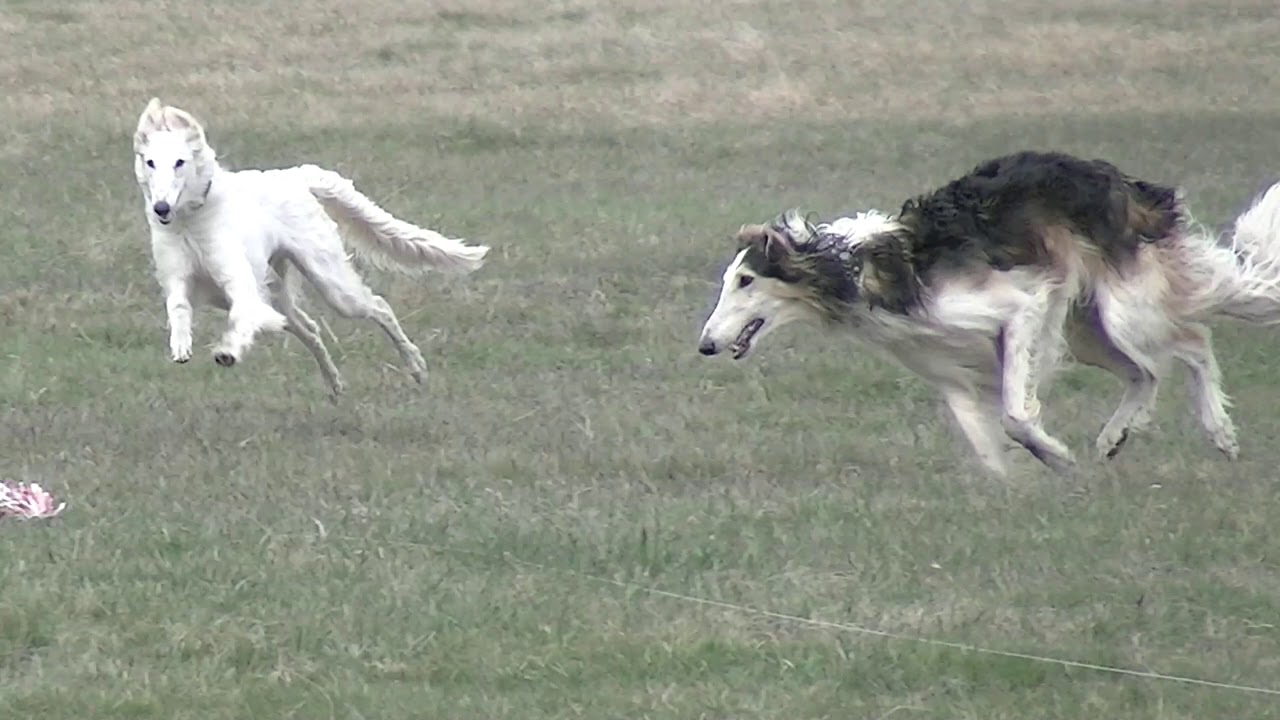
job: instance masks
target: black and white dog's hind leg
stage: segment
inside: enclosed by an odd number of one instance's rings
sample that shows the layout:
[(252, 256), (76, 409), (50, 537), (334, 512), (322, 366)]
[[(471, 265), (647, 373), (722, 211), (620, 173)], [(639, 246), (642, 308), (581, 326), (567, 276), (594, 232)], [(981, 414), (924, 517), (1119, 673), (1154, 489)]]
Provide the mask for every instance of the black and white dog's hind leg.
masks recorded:
[(1100, 337), (1096, 341), (1110, 359), (1110, 366), (1095, 362), (1128, 381), (1124, 399), (1097, 439), (1098, 454), (1107, 458), (1113, 457), (1132, 432), (1146, 426), (1155, 402), (1160, 379), (1175, 358), (1189, 370), (1189, 394), (1197, 419), (1211, 442), (1230, 459), (1238, 458), (1239, 448), (1234, 425), (1226, 409), (1227, 398), (1221, 387), (1222, 375), (1213, 350), (1209, 328), (1198, 323), (1171, 320), (1156, 299), (1103, 286), (1095, 297)]
[(1133, 363), (1123, 367), (1107, 368), (1127, 383), (1120, 403), (1097, 437), (1095, 444), (1099, 457), (1106, 459), (1112, 459), (1130, 438), (1132, 434), (1146, 428), (1150, 422), (1150, 412), (1157, 399), (1159, 384), (1159, 377)]
[(1188, 389), (1198, 419), (1207, 437), (1222, 453), (1232, 460), (1238, 459), (1239, 447), (1234, 424), (1226, 409), (1227, 397), (1222, 388), (1222, 374), (1214, 353), (1209, 328), (1198, 323), (1183, 323), (1174, 341), (1174, 356), (1189, 370)]
[(1159, 377), (1117, 346), (1106, 330), (1096, 304), (1081, 307), (1069, 326), (1068, 344), (1073, 359), (1082, 364), (1102, 369), (1112, 374), (1124, 384), (1124, 392), (1121, 401), (1099, 434), (1095, 443), (1098, 456), (1104, 459), (1113, 458), (1131, 438), (1134, 433), (1145, 428), (1150, 423), (1150, 412), (1156, 401), (1159, 385)]

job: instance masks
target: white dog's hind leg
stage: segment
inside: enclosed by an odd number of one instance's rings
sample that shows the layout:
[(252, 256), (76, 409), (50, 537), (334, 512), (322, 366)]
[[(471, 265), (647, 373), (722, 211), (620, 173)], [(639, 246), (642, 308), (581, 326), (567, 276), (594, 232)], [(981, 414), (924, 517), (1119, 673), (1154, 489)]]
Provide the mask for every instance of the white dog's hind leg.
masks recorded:
[(1221, 386), (1222, 374), (1213, 351), (1210, 330), (1206, 326), (1196, 323), (1183, 324), (1175, 343), (1174, 354), (1189, 370), (1188, 385), (1189, 393), (1196, 408), (1198, 418), (1205, 432), (1214, 445), (1230, 459), (1238, 459), (1239, 447), (1234, 424), (1226, 409), (1228, 400)]
[[(1060, 332), (1046, 333), (1045, 322), (1052, 314), (1053, 303), (1061, 300), (1055, 294), (1063, 292), (1062, 288), (1046, 287), (1015, 314), (1003, 329), (1002, 379), (1002, 397), (1003, 405), (1002, 424), (1007, 434), (1049, 467), (1059, 472), (1065, 472), (1075, 465), (1071, 453), (1063, 443), (1050, 435), (1041, 427), (1038, 413), (1039, 405), (1032, 370), (1031, 354), (1034, 344), (1050, 337), (1058, 342), (1062, 341)], [(1045, 352), (1056, 353), (1051, 347)]]
[(393, 310), (384, 298), (374, 293), (354, 269), (343, 252), (317, 248), (295, 255), (294, 260), (307, 278), (334, 309), (345, 317), (371, 319), (381, 327), (393, 343), (413, 378), (420, 384), (424, 382), (427, 371), (426, 364), (419, 349), (405, 334)]
[(285, 329), (296, 337), (313, 356), (325, 381), (329, 387), (332, 397), (336, 400), (345, 390), (345, 384), (320, 335), (318, 324), (298, 306), (294, 297), (286, 290), (277, 301), (277, 306), (289, 321)]
[(944, 400), (957, 422), (961, 430), (984, 466), (995, 475), (1002, 476), (1006, 475), (1006, 466), (1004, 456), (1005, 437), (998, 423), (990, 412), (991, 408), (984, 406), (981, 400), (972, 393), (961, 389), (948, 389), (943, 392)]
[(192, 327), (193, 313), (190, 295), (191, 285), (189, 278), (181, 277), (169, 279), (166, 283), (166, 311), (170, 334), (169, 341), (171, 360), (177, 363), (187, 363), (192, 355)]

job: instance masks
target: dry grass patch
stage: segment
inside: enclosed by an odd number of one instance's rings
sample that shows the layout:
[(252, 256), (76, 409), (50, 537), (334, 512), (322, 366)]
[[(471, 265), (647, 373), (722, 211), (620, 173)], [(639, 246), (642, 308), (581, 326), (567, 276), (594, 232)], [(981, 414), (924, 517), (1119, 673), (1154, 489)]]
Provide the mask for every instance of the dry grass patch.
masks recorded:
[[(990, 4), (961, 11), (939, 0), (897, 5), (823, 3), (741, 2), (692, 5), (671, 0), (619, 4), (588, 1), (533, 5), (488, 0), (474, 4), (386, 2), (322, 2), (280, 8), (236, 3), (209, 6), (187, 17), (141, 2), (82, 2), (51, 13), (34, 4), (15, 6), (0, 16), (0, 24), (13, 41), (0, 48), (0, 110), (29, 129), (73, 113), (90, 126), (126, 125), (149, 94), (164, 93), (227, 126), (285, 121), (299, 128), (372, 126), (429, 116), (484, 120), (510, 127), (539, 125), (642, 127), (726, 123), (752, 125), (798, 119), (808, 122), (1050, 115), (1065, 112), (1180, 112), (1239, 107), (1278, 108), (1279, 99), (1255, 96), (1271, 75), (1262, 50), (1273, 48), (1280, 24), (1265, 2), (1236, 7), (1233, 14), (1202, 12), (1192, 5), (1165, 11), (1183, 22), (1157, 22), (1139, 5), (1126, 16), (1100, 7), (1052, 14), (1025, 4)], [(287, 103), (287, 117), (273, 110)]]

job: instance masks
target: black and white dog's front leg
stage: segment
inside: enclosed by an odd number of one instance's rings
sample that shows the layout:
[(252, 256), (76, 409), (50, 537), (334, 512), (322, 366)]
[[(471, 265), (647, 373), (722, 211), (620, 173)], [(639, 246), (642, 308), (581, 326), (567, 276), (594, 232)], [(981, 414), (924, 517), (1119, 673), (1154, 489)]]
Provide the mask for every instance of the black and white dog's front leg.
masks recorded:
[(968, 389), (954, 387), (943, 390), (943, 398), (961, 430), (979, 459), (989, 472), (997, 476), (1005, 476), (1007, 472), (1004, 456), (1007, 442), (999, 424), (991, 412), (996, 404)]
[[(1055, 319), (1065, 317), (1060, 306), (1070, 301), (1061, 288), (1047, 287), (1017, 311), (1003, 329), (1001, 335), (1002, 424), (1007, 434), (1041, 461), (1057, 472), (1066, 472), (1074, 467), (1074, 459), (1065, 444), (1048, 434), (1040, 424), (1040, 403), (1038, 398), (1039, 370), (1043, 370), (1033, 358), (1037, 355), (1050, 358), (1057, 356), (1057, 344), (1063, 342), (1061, 327), (1051, 327)], [(1055, 345), (1037, 348), (1036, 343), (1049, 343)]]

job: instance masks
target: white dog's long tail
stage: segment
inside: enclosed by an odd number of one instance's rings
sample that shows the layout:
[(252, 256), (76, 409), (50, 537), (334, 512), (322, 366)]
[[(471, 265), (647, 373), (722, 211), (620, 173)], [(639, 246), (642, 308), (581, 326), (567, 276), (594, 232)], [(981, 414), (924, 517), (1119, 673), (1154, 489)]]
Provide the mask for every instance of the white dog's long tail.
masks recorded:
[(335, 172), (308, 164), (295, 168), (331, 217), (343, 227), (362, 255), (377, 265), (407, 271), (431, 269), (459, 273), (468, 273), (480, 268), (489, 250), (487, 246), (465, 244), (462, 240), (454, 239), (396, 218), (356, 189), (352, 181)]
[(1187, 238), (1185, 248), (1192, 251), (1184, 260), (1184, 269), (1194, 281), (1190, 284), (1195, 288), (1184, 300), (1192, 315), (1229, 317), (1252, 323), (1268, 325), (1280, 323), (1280, 181), (1265, 189), (1219, 238), (1206, 232)]

